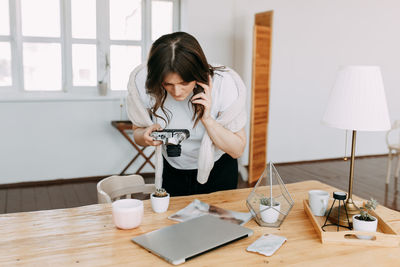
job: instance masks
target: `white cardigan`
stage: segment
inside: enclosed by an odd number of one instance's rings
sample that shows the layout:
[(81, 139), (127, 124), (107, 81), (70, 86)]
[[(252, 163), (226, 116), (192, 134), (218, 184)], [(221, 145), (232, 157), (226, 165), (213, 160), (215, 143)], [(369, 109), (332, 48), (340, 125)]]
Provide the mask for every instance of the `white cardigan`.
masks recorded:
[[(223, 112), (215, 120), (224, 127), (233, 132), (237, 132), (244, 128), (247, 120), (246, 107), (246, 87), (238, 74), (231, 69), (227, 68), (226, 69), (234, 81), (238, 90), (238, 98)], [(155, 123), (153, 123), (147, 110), (142, 104), (136, 84), (136, 76), (142, 68), (147, 67), (143, 64), (134, 69), (130, 75), (128, 85), (127, 108), (127, 113), (129, 118), (135, 126), (142, 127), (148, 127)], [(206, 183), (209, 175), (214, 165), (214, 152), (218, 149), (213, 143), (206, 131), (202, 140), (199, 152), (198, 163), (197, 181), (202, 184)], [(163, 160), (160, 145), (155, 148), (155, 184), (156, 188), (162, 187), (162, 182)]]

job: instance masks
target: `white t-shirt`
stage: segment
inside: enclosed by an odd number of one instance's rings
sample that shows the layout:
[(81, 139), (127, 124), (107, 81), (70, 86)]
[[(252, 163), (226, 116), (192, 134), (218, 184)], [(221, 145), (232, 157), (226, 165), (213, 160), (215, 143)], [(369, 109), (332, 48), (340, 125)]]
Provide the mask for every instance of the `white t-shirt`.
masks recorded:
[[(190, 137), (181, 143), (181, 157), (167, 157), (166, 148), (163, 144), (162, 154), (171, 166), (178, 169), (197, 169), (198, 165), (197, 161), (202, 138), (205, 132), (205, 128), (200, 120), (194, 129), (194, 121), (192, 121), (193, 113), (192, 105), (188, 102), (194, 94), (192, 93), (184, 101), (177, 101), (168, 94), (163, 107), (170, 111), (170, 120), (167, 126), (163, 120), (153, 116), (153, 122), (160, 124), (163, 129), (188, 129), (190, 132)], [(221, 112), (226, 110), (238, 97), (238, 89), (233, 79), (230, 74), (228, 69), (220, 71), (215, 71), (213, 78), (213, 85), (211, 89), (212, 99), (211, 117), (215, 119)], [(153, 106), (154, 100), (146, 93), (145, 84), (147, 73), (147, 69), (143, 68), (137, 75), (135, 80), (138, 91), (144, 106), (149, 109)], [(157, 109), (156, 114), (168, 121), (161, 109)], [(214, 161), (217, 161), (222, 155), (223, 151), (216, 151)]]

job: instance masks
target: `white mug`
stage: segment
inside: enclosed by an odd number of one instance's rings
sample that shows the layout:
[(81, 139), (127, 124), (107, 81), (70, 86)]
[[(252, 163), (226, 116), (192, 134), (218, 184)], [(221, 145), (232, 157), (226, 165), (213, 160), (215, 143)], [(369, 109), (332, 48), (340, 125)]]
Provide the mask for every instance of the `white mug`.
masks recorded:
[(133, 199), (121, 199), (112, 203), (112, 213), (113, 221), (116, 226), (121, 229), (131, 229), (137, 227), (141, 224), (143, 216), (144, 210), (143, 203), (141, 200)]
[(326, 211), (329, 199), (329, 193), (325, 191), (321, 190), (312, 190), (308, 192), (309, 200), (309, 205), (313, 214), (316, 216), (324, 216)]

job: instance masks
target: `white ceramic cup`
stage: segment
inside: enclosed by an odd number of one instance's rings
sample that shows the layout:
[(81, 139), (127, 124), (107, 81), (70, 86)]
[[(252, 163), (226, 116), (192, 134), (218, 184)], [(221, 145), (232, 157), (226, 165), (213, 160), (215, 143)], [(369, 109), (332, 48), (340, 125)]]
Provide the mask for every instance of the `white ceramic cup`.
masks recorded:
[(329, 199), (329, 194), (327, 191), (319, 190), (311, 190), (308, 192), (309, 200), (309, 205), (314, 216), (324, 216), (326, 211)]
[(131, 229), (137, 227), (141, 224), (143, 216), (144, 210), (143, 203), (141, 200), (133, 199), (122, 199), (116, 201), (112, 203), (112, 213), (113, 221), (116, 226), (121, 229)]

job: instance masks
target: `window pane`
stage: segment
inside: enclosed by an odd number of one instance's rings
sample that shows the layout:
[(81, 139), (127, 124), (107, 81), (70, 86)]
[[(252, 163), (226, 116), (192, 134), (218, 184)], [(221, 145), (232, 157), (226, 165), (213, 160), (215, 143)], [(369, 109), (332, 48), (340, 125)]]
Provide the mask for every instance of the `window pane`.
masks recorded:
[(26, 36), (56, 37), (60, 37), (60, 17), (59, 0), (21, 0), (22, 34)]
[(114, 45), (110, 47), (110, 53), (111, 59), (110, 57), (111, 77), (111, 90), (126, 90), (129, 77), (130, 73), (135, 67), (141, 63), (141, 47), (137, 46), (124, 46)]
[(97, 81), (96, 76), (97, 78), (96, 69), (96, 45), (73, 44), (72, 47), (73, 74), (73, 86), (95, 86)]
[(11, 55), (10, 44), (5, 42), (0, 42), (0, 86), (11, 86)]
[(92, 39), (96, 38), (96, 0), (71, 0), (72, 32), (72, 38), (83, 38)]
[(10, 30), (9, 29), (9, 8), (8, 4), (9, 0), (0, 0), (0, 35), (9, 35)]
[(23, 59), (25, 90), (32, 91), (40, 90), (41, 91), (52, 91), (61, 90), (61, 51), (60, 44), (54, 43), (23, 43)]
[(157, 39), (161, 36), (165, 34), (172, 33), (173, 29), (173, 3), (169, 1), (152, 1), (152, 39), (153, 41)]
[(140, 40), (141, 38), (142, 17), (141, 4), (141, 0), (110, 0), (110, 38), (116, 40)]

